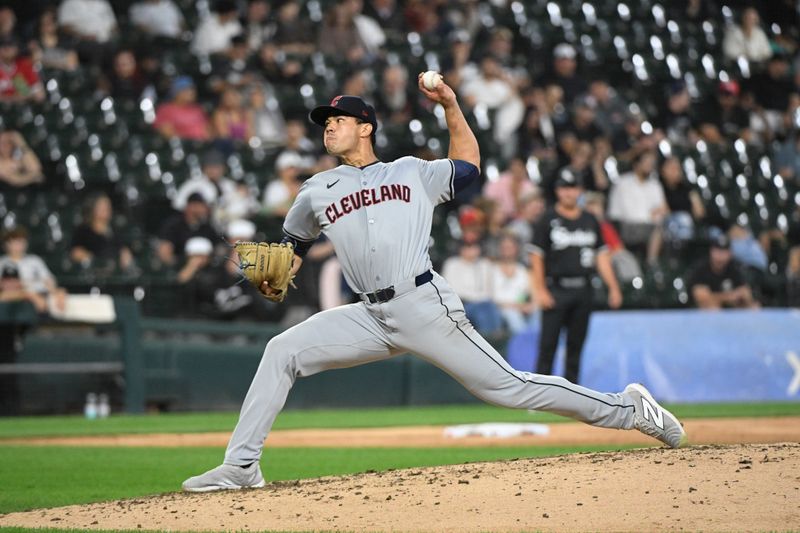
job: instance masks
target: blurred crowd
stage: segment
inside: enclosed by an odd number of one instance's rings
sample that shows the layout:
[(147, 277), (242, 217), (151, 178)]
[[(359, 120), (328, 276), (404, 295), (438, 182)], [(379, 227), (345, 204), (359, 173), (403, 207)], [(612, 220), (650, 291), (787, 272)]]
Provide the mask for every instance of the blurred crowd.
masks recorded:
[[(447, 140), (441, 113), (416, 90), (416, 71), (395, 51), (400, 45), (451, 84), (480, 138), (483, 155), (482, 183), (447, 209), (434, 233), (435, 262), (465, 302), (473, 322), (487, 335), (535, 327), (537, 300), (531, 289), (528, 258), (537, 222), (554, 201), (554, 180), (567, 175), (583, 184), (582, 206), (599, 220), (618, 280), (633, 290), (664, 278), (677, 290), (674, 306), (727, 307), (800, 304), (800, 60), (796, 6), (790, 1), (758, 3), (687, 0), (663, 3), (641, 1), (670, 34), (721, 31), (709, 54), (679, 59), (700, 64), (708, 75), (705, 85), (683, 73), (664, 80), (647, 73), (647, 57), (632, 54), (622, 72), (592, 58), (593, 48), (582, 38), (563, 39), (536, 50), (537, 35), (522, 30), (539, 26), (500, 24), (493, 13), (514, 21), (543, 2), (452, 0), (259, 0), (173, 1), (41, 0), (0, 6), (0, 103), (9, 107), (53, 105), (48, 73), (81, 71), (92, 81), (92, 101), (128, 102), (150, 116), (151, 134), (172, 146), (191, 146), (198, 154), (198, 170), (174, 186), (167, 209), (141, 225), (155, 229), (146, 236), (156, 262), (169, 271), (197, 314), (214, 318), (250, 317), (295, 320), (315, 311), (352, 300), (329, 242), (316, 243), (289, 307), (291, 317), (260, 299), (238, 275), (230, 241), (264, 238), (264, 221), (278, 227), (305, 178), (339, 164), (322, 150), (319, 133), (305, 118), (306, 109), (287, 105), (281, 95), (291, 91), (320, 104), (338, 94), (359, 95), (375, 105), (379, 119), (378, 155), (386, 161), (410, 153), (422, 158), (446, 157)], [(114, 228), (114, 211), (126, 200), (103, 191), (79, 195), (84, 208), (69, 244), (69, 260), (79, 268), (139, 275), (149, 268)], [(63, 186), (18, 130), (0, 132), (0, 192)], [(17, 244), (41, 228), (23, 228), (5, 219), (3, 278), (29, 279)], [(231, 164), (239, 154), (257, 149), (275, 154), (256, 181), (243, 181)], [(196, 69), (164, 64), (164, 52), (177, 49), (191, 55)], [(640, 2), (614, 3), (613, 17), (627, 23)], [(568, 34), (556, 3), (547, 3), (545, 26), (557, 23)], [(28, 287), (34, 293), (59, 290), (50, 274)], [(632, 23), (629, 35), (612, 39), (618, 56), (638, 30)], [(650, 38), (651, 55), (672, 68), (666, 44), (661, 52)], [(742, 209), (731, 207), (728, 193), (740, 194)], [(597, 17), (591, 3), (583, 3), (583, 18)], [(759, 180), (766, 180), (774, 195), (764, 193)], [(327, 86), (311, 83), (327, 76)]]

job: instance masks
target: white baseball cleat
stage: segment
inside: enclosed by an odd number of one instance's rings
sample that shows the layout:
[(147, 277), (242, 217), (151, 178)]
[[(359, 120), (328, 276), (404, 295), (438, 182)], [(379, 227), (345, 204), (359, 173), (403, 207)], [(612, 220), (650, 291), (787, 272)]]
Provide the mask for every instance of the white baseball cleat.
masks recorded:
[(247, 488), (263, 488), (265, 484), (258, 461), (246, 467), (234, 465), (223, 464), (200, 475), (192, 477), (183, 482), (182, 489), (188, 492), (209, 492), (223, 490), (237, 490)]
[(679, 448), (685, 446), (688, 442), (687, 435), (681, 424), (673, 414), (659, 405), (645, 387), (637, 382), (629, 385), (623, 390), (634, 402), (634, 427), (643, 433), (659, 440), (672, 448)]

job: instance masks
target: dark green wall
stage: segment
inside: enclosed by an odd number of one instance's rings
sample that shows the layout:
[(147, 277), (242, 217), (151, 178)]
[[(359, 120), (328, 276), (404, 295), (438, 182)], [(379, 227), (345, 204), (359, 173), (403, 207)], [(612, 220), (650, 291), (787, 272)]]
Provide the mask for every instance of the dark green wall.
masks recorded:
[[(232, 344), (229, 340), (212, 342), (193, 335), (184, 340), (142, 339), (145, 374), (146, 403), (149, 409), (176, 411), (203, 410), (238, 410), (261, 358), (264, 345), (252, 343)], [(306, 378), (299, 378), (286, 403), (286, 408), (413, 405), (450, 403), (475, 401), (473, 397), (454, 380), (430, 364), (411, 356), (399, 356), (392, 359), (348, 369), (334, 370)], [(81, 411), (88, 392), (109, 393), (116, 412), (122, 409), (124, 384), (122, 375), (62, 375), (21, 376), (23, 408), (26, 413), (72, 413)], [(33, 333), (26, 337), (25, 346), (18, 362), (82, 362), (119, 360), (119, 339), (115, 333), (99, 336), (88, 333), (48, 335)]]

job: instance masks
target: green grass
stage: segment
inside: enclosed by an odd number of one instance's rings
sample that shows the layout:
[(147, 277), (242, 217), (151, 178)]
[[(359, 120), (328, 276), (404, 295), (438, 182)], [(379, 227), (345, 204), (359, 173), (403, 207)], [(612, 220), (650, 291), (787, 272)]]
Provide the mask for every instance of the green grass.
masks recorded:
[[(90, 448), (51, 446), (41, 447), (7, 446), (0, 443), (0, 513), (31, 509), (142, 496), (178, 490), (183, 479), (217, 465), (222, 459), (222, 448)], [(418, 467), (523, 457), (547, 456), (582, 451), (595, 451), (621, 448), (605, 446), (567, 447), (399, 449), (269, 449), (261, 463), (268, 480), (285, 480), (398, 468)], [(568, 420), (557, 416), (478, 405), (404, 408), (347, 409), (285, 412), (277, 420), (275, 429), (387, 427), (409, 425), (438, 425), (489, 422), (534, 422), (553, 423)], [(193, 413), (131, 416), (117, 415), (105, 420), (88, 421), (80, 417), (33, 417), (0, 419), (0, 438), (60, 435), (71, 436), (133, 433), (230, 431), (236, 423), (237, 413)], [(680, 418), (750, 416), (800, 416), (800, 402), (788, 403), (676, 405), (670, 407)], [(30, 533), (35, 530), (0, 527), (0, 532)], [(50, 533), (68, 530), (46, 530)]]
[[(2, 446), (0, 450), (0, 513), (99, 501), (177, 491), (184, 479), (218, 465), (224, 456), (221, 448), (104, 448)], [(283, 480), (355, 473), (370, 470), (381, 470), (527, 457), (548, 456), (579, 451), (595, 451), (622, 448), (610, 446), (584, 446), (578, 447), (451, 448), (420, 449), (410, 448), (379, 448), (375, 449), (321, 448), (268, 449), (262, 460), (262, 470), (268, 480)]]
[[(413, 425), (439, 425), (490, 422), (530, 422), (555, 423), (569, 420), (559, 416), (500, 408), (486, 405), (458, 405), (448, 406), (289, 411), (279, 414), (274, 429), (391, 427)], [(0, 439), (16, 437), (98, 435), (132, 433), (199, 432), (232, 431), (239, 413), (192, 413), (188, 414), (135, 415), (116, 415), (104, 420), (86, 420), (80, 416), (0, 418)], [(743, 404), (736, 403), (688, 405), (674, 405), (670, 407), (679, 418), (750, 416), (773, 416), (800, 415), (800, 402), (782, 402), (777, 403)]]

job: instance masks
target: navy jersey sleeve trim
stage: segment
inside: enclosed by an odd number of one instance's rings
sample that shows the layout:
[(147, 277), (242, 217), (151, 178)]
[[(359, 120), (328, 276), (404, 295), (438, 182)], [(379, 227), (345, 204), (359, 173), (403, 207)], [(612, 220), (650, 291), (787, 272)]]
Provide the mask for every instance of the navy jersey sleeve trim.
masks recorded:
[(453, 167), (453, 177), (451, 181), (451, 198), (472, 184), (476, 180), (480, 173), (478, 167), (466, 161), (455, 159), (457, 160), (451, 160)]
[(298, 241), (311, 243), (315, 242), (316, 239), (304, 239), (299, 237), (295, 235), (290, 232), (284, 227), (282, 230), (285, 235), (293, 239)]
[(454, 184), (456, 172), (455, 166), (455, 162), (449, 159), (451, 167), (451, 174), (449, 183), (450, 197), (451, 201), (455, 197), (455, 193)]
[(295, 255), (303, 258), (314, 243), (316, 241), (312, 241), (300, 239), (292, 235), (284, 229), (284, 233), (285, 235), (281, 241), (281, 243), (289, 243), (293, 246)]

